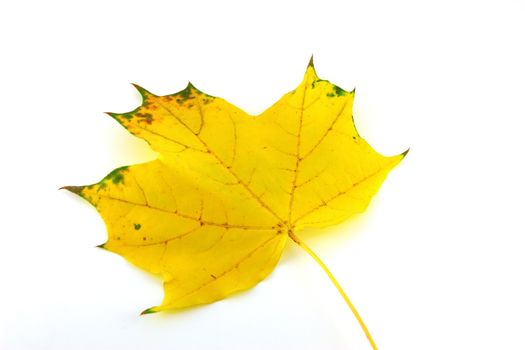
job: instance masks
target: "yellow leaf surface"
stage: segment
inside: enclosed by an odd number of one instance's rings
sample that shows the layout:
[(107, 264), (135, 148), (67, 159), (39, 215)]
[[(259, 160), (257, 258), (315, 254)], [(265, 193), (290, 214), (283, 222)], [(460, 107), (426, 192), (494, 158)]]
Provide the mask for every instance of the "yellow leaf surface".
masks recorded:
[(99, 182), (88, 186), (70, 186), (65, 188), (78, 194), (94, 205), (106, 223), (108, 235), (104, 248), (121, 255), (134, 264), (163, 278), (165, 293), (163, 303), (145, 311), (152, 312), (208, 303), (221, 299), (235, 292), (253, 287), (274, 269), (289, 237), (300, 243), (296, 233), (306, 227), (322, 227), (335, 224), (365, 209), (389, 172), (407, 153), (387, 158), (376, 152), (357, 132), (353, 122), (352, 107), (355, 95), (319, 78), (311, 61), (301, 84), (260, 115), (252, 116), (224, 100), (201, 92), (190, 84), (183, 90), (172, 95), (157, 96), (136, 85), (143, 99), (142, 105), (127, 114), (108, 113), (131, 133), (145, 140), (159, 154), (158, 159), (147, 163), (116, 169)]

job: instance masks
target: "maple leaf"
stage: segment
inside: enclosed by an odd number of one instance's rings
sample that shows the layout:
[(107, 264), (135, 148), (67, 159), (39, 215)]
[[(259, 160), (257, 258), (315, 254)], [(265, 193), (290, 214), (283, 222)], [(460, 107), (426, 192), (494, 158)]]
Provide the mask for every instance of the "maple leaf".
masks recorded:
[(217, 301), (235, 292), (253, 287), (274, 269), (289, 237), (304, 248), (321, 266), (332, 280), (360, 322), (372, 344), (368, 331), (347, 296), (323, 263), (296, 234), (305, 227), (322, 227), (338, 223), (365, 209), (390, 170), (399, 163), (406, 153), (390, 157), (380, 156), (358, 133), (354, 125), (352, 111), (354, 91), (346, 91), (318, 77), (311, 60), (301, 84), (260, 115), (253, 117), (223, 99), (205, 94), (189, 83), (183, 91), (165, 96), (157, 96), (135, 84), (143, 100), (142, 105), (128, 113), (107, 113), (131, 133), (147, 142), (158, 154), (158, 158), (151, 162), (117, 168), (99, 182), (88, 186), (69, 186), (65, 188), (79, 195), (96, 207), (107, 225), (108, 239), (101, 247), (121, 255), (132, 263), (163, 278), (165, 295), (161, 305), (147, 309), (143, 313), (182, 308)]

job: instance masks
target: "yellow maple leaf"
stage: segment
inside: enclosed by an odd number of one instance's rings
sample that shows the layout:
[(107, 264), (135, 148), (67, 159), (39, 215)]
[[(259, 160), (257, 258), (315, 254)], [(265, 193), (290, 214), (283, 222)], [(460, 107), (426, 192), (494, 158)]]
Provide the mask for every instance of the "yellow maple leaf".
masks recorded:
[(81, 196), (94, 205), (106, 223), (109, 238), (103, 248), (121, 255), (134, 264), (163, 278), (165, 294), (162, 304), (148, 309), (144, 313), (181, 308), (217, 301), (235, 292), (253, 287), (274, 269), (289, 237), (304, 248), (325, 270), (358, 318), (372, 345), (373, 341), (354, 307), (326, 266), (296, 234), (305, 227), (322, 227), (335, 224), (365, 209), (390, 170), (399, 163), (406, 153), (390, 157), (380, 156), (357, 132), (353, 123), (352, 106), (355, 94), (318, 78), (311, 60), (301, 84), (260, 115), (251, 116), (223, 99), (205, 94), (190, 84), (180, 92), (165, 96), (157, 96), (136, 85), (143, 99), (142, 105), (127, 114), (108, 113), (131, 133), (145, 140), (158, 154), (158, 160), (116, 169), (99, 182), (88, 186), (69, 186), (65, 188)]

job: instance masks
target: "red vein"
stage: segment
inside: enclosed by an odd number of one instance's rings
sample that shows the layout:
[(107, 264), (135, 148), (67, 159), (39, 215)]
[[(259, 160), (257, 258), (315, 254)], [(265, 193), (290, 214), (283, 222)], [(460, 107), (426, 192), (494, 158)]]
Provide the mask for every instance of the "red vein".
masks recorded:
[(203, 284), (197, 288), (182, 296), (179, 299), (185, 298), (195, 293), (213, 283), (217, 281), (221, 278), (225, 276), (237, 268), (244, 262), (254, 255), (257, 251), (265, 246), (276, 238), (281, 235), (275, 235), (260, 244), (246, 255), (243, 257), (232, 266), (230, 267), (222, 273), (216, 276), (211, 280)]
[(171, 237), (167, 239), (158, 242), (142, 243), (135, 244), (125, 243), (121, 244), (122, 246), (137, 247), (152, 246), (156, 245), (165, 244), (169, 242), (177, 239), (181, 239), (186, 236), (193, 233), (198, 231), (201, 227), (199, 226), (192, 229), (191, 230), (176, 236)]
[(197, 138), (206, 149), (208, 153), (216, 159), (218, 163), (222, 165), (238, 182), (258, 203), (277, 219), (282, 222), (283, 220), (280, 216), (258, 197), (236, 173), (232, 171), (231, 167), (226, 164), (208, 145), (207, 143), (186, 124), (168, 108), (159, 102), (159, 105), (163, 108), (179, 122), (183, 126)]
[(273, 226), (255, 226), (239, 225), (235, 225), (227, 223), (221, 223), (204, 220), (200, 220), (199, 218), (176, 211), (167, 210), (162, 208), (152, 206), (148, 204), (138, 203), (131, 201), (119, 198), (117, 198), (105, 195), (100, 195), (101, 198), (105, 198), (111, 200), (122, 202), (128, 204), (144, 207), (150, 209), (159, 211), (175, 215), (180, 217), (198, 222), (201, 222), (205, 225), (227, 228), (228, 229), (234, 229), (234, 228), (250, 230), (270, 230), (274, 228)]
[(205, 151), (188, 145), (170, 138), (164, 135), (158, 133), (147, 128), (141, 126), (137, 124), (133, 125), (140, 129), (150, 133), (154, 135), (164, 139), (168, 141), (179, 145), (183, 147), (185, 147), (185, 149), (190, 149), (198, 152), (205, 153)]
[(204, 126), (204, 119), (202, 111), (202, 107), (198, 102), (197, 105), (199, 110), (200, 120), (200, 125), (198, 130), (193, 134), (199, 135), (201, 133)]
[(379, 169), (379, 170), (363, 178), (357, 182), (347, 189), (339, 192), (335, 195), (326, 200), (323, 200), (321, 204), (311, 209), (294, 220), (293, 225), (294, 225), (300, 220), (316, 211), (321, 208), (325, 206), (328, 206), (328, 203), (346, 194), (356, 187), (364, 182), (369, 179), (379, 174), (384, 169)]
[(340, 117), (345, 109), (347, 104), (346, 100), (341, 109), (334, 119), (330, 125), (325, 131), (321, 138), (318, 141), (302, 158), (303, 159), (304, 159), (311, 155), (314, 150), (318, 147), (327, 136), (329, 132), (333, 130), (333, 127)]
[(296, 185), (297, 188), (301, 187), (313, 181), (318, 178), (322, 175), (324, 174), (324, 173), (328, 167), (329, 166), (325, 166), (324, 168), (315, 175), (304, 181)]
[(294, 173), (294, 177), (292, 183), (292, 187), (290, 192), (289, 209), (288, 222), (291, 223), (291, 220), (293, 208), (295, 194), (295, 190), (297, 186), (298, 171), (301, 160), (300, 156), (301, 136), (303, 123), (304, 107), (305, 100), (307, 87), (309, 85), (305, 84), (301, 106), (301, 111), (299, 117), (299, 124), (297, 136), (296, 150), (295, 157), (296, 159)]

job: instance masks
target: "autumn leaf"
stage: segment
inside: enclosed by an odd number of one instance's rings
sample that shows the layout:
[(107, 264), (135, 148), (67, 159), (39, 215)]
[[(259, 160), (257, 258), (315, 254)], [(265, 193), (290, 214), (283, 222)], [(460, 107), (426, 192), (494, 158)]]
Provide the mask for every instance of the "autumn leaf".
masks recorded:
[(163, 277), (165, 294), (163, 304), (147, 309), (144, 314), (214, 302), (236, 292), (253, 287), (273, 271), (289, 238), (304, 248), (326, 271), (358, 318), (358, 313), (324, 264), (296, 234), (306, 227), (323, 227), (338, 223), (357, 213), (363, 212), (391, 169), (399, 163), (406, 153), (389, 157), (377, 153), (357, 132), (353, 121), (352, 108), (355, 91), (346, 91), (326, 80), (319, 79), (311, 60), (301, 84), (260, 115), (252, 116), (222, 99), (208, 95), (189, 84), (185, 89), (172, 95), (158, 96), (135, 85), (143, 99), (142, 105), (128, 113), (107, 113), (133, 134), (146, 141), (159, 154), (155, 161), (115, 169), (99, 182), (88, 186), (69, 186), (65, 188), (79, 195), (96, 207), (107, 225), (108, 239), (101, 247), (121, 255), (140, 268)]

